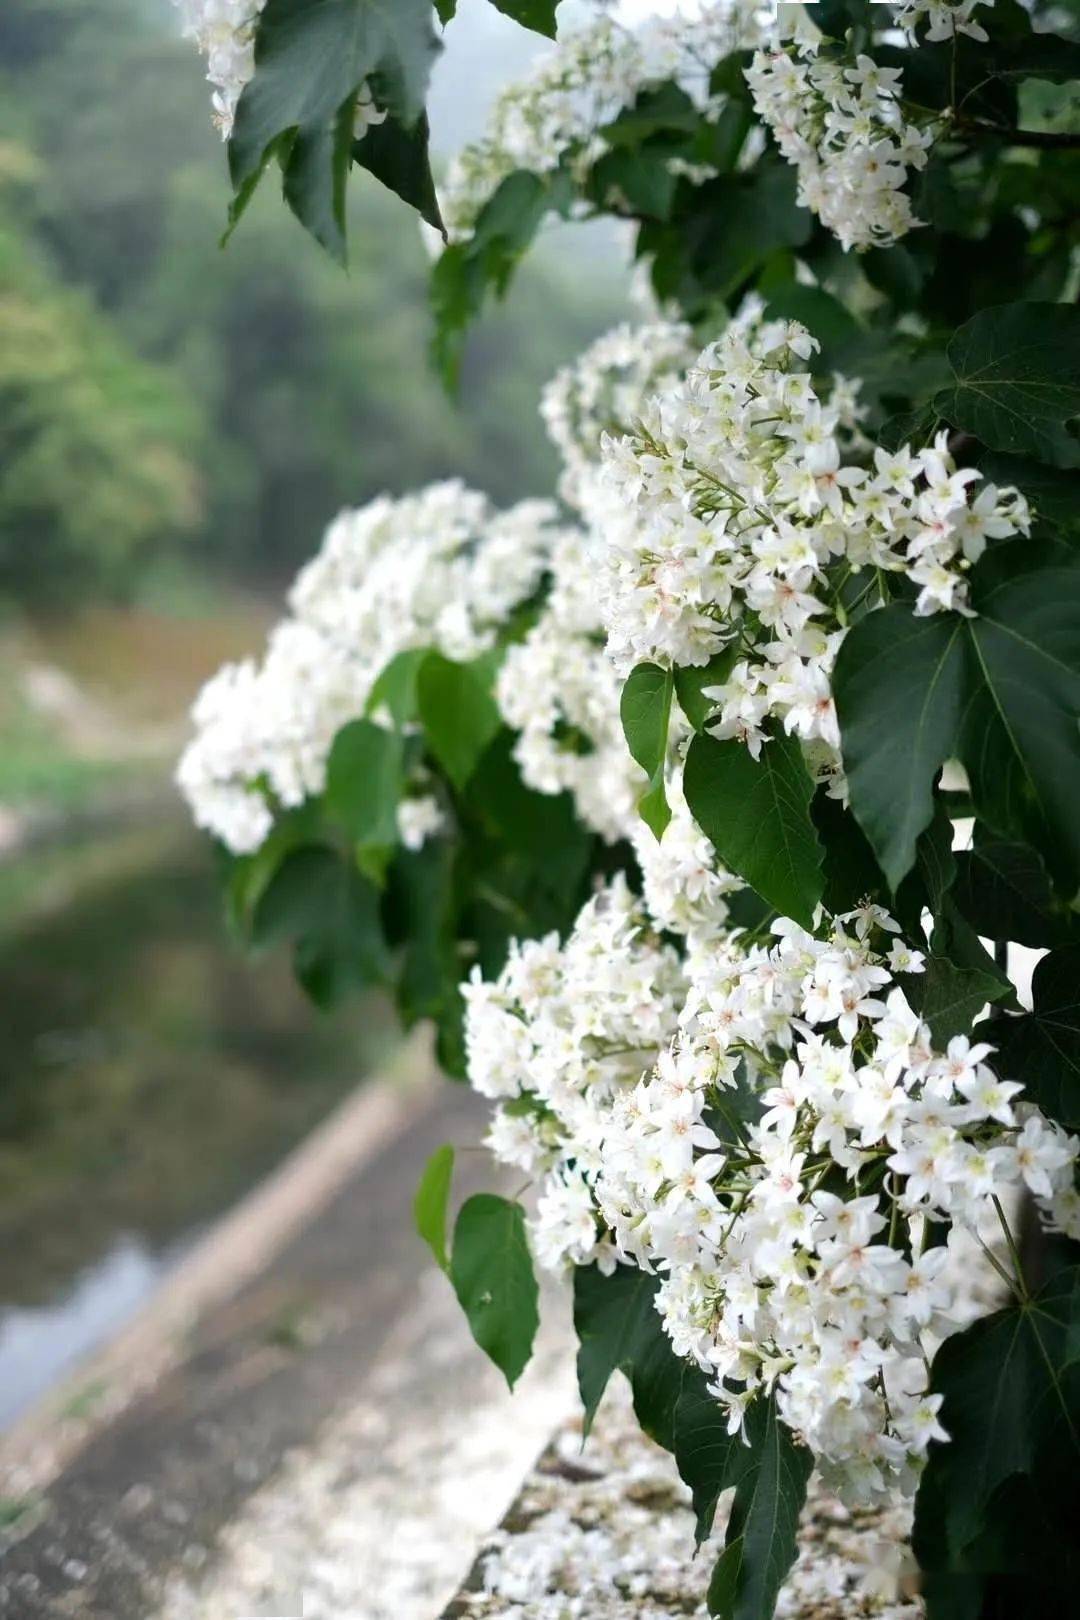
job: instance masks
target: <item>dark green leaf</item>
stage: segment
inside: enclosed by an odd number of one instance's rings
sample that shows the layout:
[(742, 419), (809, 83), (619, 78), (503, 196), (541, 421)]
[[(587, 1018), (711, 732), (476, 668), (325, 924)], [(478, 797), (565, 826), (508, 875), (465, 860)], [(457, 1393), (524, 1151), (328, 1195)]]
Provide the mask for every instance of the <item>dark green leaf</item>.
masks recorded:
[[(1060, 1271), (1037, 1297), (996, 1312), (946, 1340), (937, 1353), (932, 1368), (932, 1388), (945, 1396), (939, 1417), (950, 1438), (948, 1443), (933, 1443), (917, 1495), (913, 1544), (921, 1565), (929, 1570), (961, 1572), (981, 1566), (967, 1556), (980, 1537), (996, 1491), (1015, 1476), (1025, 1477), (1046, 1497), (1048, 1511), (1058, 1482), (1074, 1484), (1080, 1464), (1080, 1407), (1077, 1403), (1080, 1348), (1080, 1269)], [(1024, 1553), (1010, 1535), (999, 1535), (989, 1550), (990, 1567), (1008, 1571)]]
[(918, 837), (930, 823), (934, 811), (933, 786), (941, 765), (955, 745), (964, 693), (964, 661), (961, 622), (954, 614), (917, 618), (901, 603), (868, 614), (846, 636), (838, 655), (833, 684), (852, 810), (863, 828), (893, 891), (913, 865)]
[(424, 220), (443, 233), (443, 226), (430, 165), (428, 119), (426, 113), (410, 125), (390, 115), (381, 123), (371, 125), (362, 138), (354, 143), (352, 153), (354, 161), (416, 210)]
[(330, 122), (298, 129), (289, 146), (283, 173), (283, 195), (292, 212), (323, 247), (342, 265), (347, 260), (345, 207), (347, 181), (352, 152), (356, 97), (350, 94)]
[(805, 766), (799, 741), (782, 733), (765, 742), (759, 760), (754, 760), (746, 746), (736, 739), (722, 741), (703, 733), (692, 740), (684, 768), (684, 790), (691, 812), (713, 844), (722, 861), (783, 914), (809, 928), (823, 891), (822, 848), (809, 812), (814, 787)]
[(823, 902), (827, 911), (833, 916), (851, 911), (865, 899), (875, 899), (882, 903), (887, 899), (887, 885), (868, 842), (851, 812), (826, 794), (817, 794), (812, 803), (812, 817), (824, 850), (823, 871), (824, 881)]
[(421, 664), (417, 676), (417, 696), (418, 710), (428, 747), (457, 789), (463, 789), (482, 755), (500, 727), (501, 719), (483, 670), (475, 664), (458, 664), (437, 653), (430, 653)]
[(960, 749), (978, 811), (998, 834), (1028, 842), (1042, 853), (1053, 876), (1071, 891), (1080, 879), (1080, 749), (1080, 555), (1066, 545), (1039, 545), (1020, 539), (990, 550), (972, 574), (972, 604), (977, 616), (963, 622), (968, 645), (969, 690), (960, 737)]
[(954, 384), (937, 395), (933, 406), (952, 426), (971, 433), (991, 450), (1030, 454), (1059, 465), (1076, 464), (1078, 445), (1064, 432), (1064, 424), (1080, 412), (1080, 310), (1070, 304), (1016, 303), (982, 310), (955, 333), (947, 349), (954, 376)]
[(645, 662), (632, 670), (623, 687), (620, 706), (622, 726), (631, 755), (649, 777), (649, 788), (639, 802), (639, 812), (658, 840), (671, 819), (666, 798), (664, 780), (669, 722), (674, 686), (673, 672)]
[(363, 719), (349, 723), (336, 734), (328, 760), (325, 802), (328, 814), (357, 845), (393, 847), (398, 841), (396, 808), (402, 792), (404, 749), (401, 734), (388, 731), (369, 720)]
[(1051, 952), (1036, 965), (1032, 983), (1033, 1011), (1018, 1018), (1001, 1018), (983, 1027), (981, 1033), (996, 1047), (990, 1063), (1002, 1078), (1022, 1082), (1026, 1095), (1050, 1117), (1070, 1130), (1080, 1130), (1080, 947), (1072, 946)]
[(1043, 861), (1029, 846), (990, 839), (956, 855), (957, 875), (955, 898), (960, 911), (979, 935), (992, 940), (1010, 941), (1038, 949), (1064, 943), (1077, 932), (1071, 914), (1053, 893)]
[(674, 1353), (655, 1306), (655, 1294), (661, 1280), (632, 1266), (620, 1265), (607, 1277), (595, 1265), (574, 1270), (574, 1323), (579, 1342), (577, 1361), (578, 1385), (584, 1408), (586, 1436), (612, 1373), (620, 1369), (631, 1383), (635, 1413), (644, 1432), (670, 1451), (673, 1445), (675, 1411), (686, 1367)]
[(435, 8), (441, 24), (445, 27), (454, 17), (456, 13), (457, 0), (434, 0)]
[(253, 921), (254, 942), (265, 945), (286, 938), (294, 940), (294, 962), (297, 978), (314, 1001), (323, 1008), (336, 1004), (351, 988), (385, 979), (389, 962), (380, 922), (378, 890), (328, 848), (310, 845), (293, 850), (282, 863), (256, 904)]
[(726, 175), (699, 188), (695, 192), (697, 213), (685, 231), (694, 271), (706, 290), (722, 299), (731, 295), (777, 251), (803, 246), (811, 235), (812, 217), (796, 203), (794, 173), (790, 165), (764, 157), (749, 174)]
[(538, 1324), (538, 1291), (526, 1237), (523, 1206), (490, 1193), (470, 1197), (461, 1208), (455, 1225), (450, 1266), (450, 1279), (468, 1320), (473, 1337), (513, 1386), (530, 1359)]
[(665, 145), (633, 149), (619, 148), (602, 155), (593, 166), (588, 189), (589, 195), (602, 208), (614, 214), (627, 214), (633, 217), (666, 220), (670, 216), (678, 182), (669, 165), (671, 154)]
[(902, 603), (868, 614), (844, 639), (833, 678), (852, 807), (894, 889), (912, 865), (917, 838), (932, 815), (932, 785), (944, 758), (957, 753), (967, 768), (978, 812), (999, 835), (1028, 842), (1041, 851), (1055, 877), (1072, 888), (1080, 875), (1080, 821), (1073, 810), (1080, 794), (1080, 615), (1076, 610), (1080, 580), (1080, 558), (1071, 548), (1018, 540), (990, 550), (972, 574), (973, 619), (945, 613), (918, 620)]
[(998, 977), (972, 969), (958, 967), (942, 956), (929, 955), (923, 973), (902, 976), (903, 989), (912, 1008), (929, 1027), (936, 1047), (942, 1049), (955, 1034), (967, 1034), (979, 1013), (987, 1003), (999, 1000), (1006, 990)]
[(444, 838), (429, 838), (419, 851), (401, 851), (391, 870), (388, 895), (403, 948), (396, 992), (399, 1010), (407, 1027), (422, 1017), (458, 1019), (460, 1012), (459, 982), (464, 974), (457, 948), (455, 929), (457, 918), (454, 887), (454, 845)]
[(231, 931), (242, 941), (251, 942), (255, 912), (261, 897), (288, 854), (298, 847), (318, 842), (325, 829), (322, 824), (321, 807), (315, 800), (306, 803), (278, 817), (264, 842), (250, 855), (238, 857), (225, 853), (225, 878), (226, 918)]
[(808, 1448), (797, 1445), (776, 1412), (775, 1393), (757, 1398), (747, 1411), (746, 1430), (749, 1444), (742, 1459), (731, 1453), (731, 1460), (738, 1473), (723, 1553), (715, 1566), (708, 1593), (709, 1612), (720, 1620), (771, 1620), (779, 1591), (796, 1555), (796, 1534), (813, 1460)]
[(936, 408), (923, 404), (888, 418), (878, 434), (879, 443), (886, 449), (895, 450), (906, 445), (916, 449), (928, 445), (933, 437), (939, 418)]
[(449, 1273), (449, 1259), (446, 1247), (447, 1207), (454, 1165), (454, 1148), (449, 1144), (444, 1144), (437, 1148), (428, 1161), (418, 1185), (414, 1200), (414, 1218), (417, 1232), (431, 1250), (437, 1263), (444, 1272)]
[(703, 1119), (719, 1138), (724, 1146), (745, 1148), (748, 1136), (748, 1128), (759, 1120), (764, 1110), (762, 1095), (749, 1078), (745, 1063), (739, 1060), (734, 1083), (715, 1087), (709, 1103), (703, 1112)]
[(704, 1378), (689, 1378), (684, 1381), (676, 1406), (674, 1430), (674, 1453), (681, 1478), (691, 1488), (696, 1519), (696, 1543), (699, 1548), (711, 1532), (719, 1499), (724, 1491), (734, 1486), (750, 1461), (750, 1452), (740, 1433), (727, 1434), (727, 1413), (714, 1395), (709, 1393)]
[(556, 34), (556, 9), (561, 0), (490, 0), (497, 10), (527, 28), (545, 35), (553, 39)]
[[(351, 147), (351, 103), (363, 82), (375, 78), (381, 102), (404, 124), (416, 122), (422, 111), (431, 64), (437, 48), (429, 0), (267, 0), (255, 25), (255, 72), (241, 94), (229, 147), (229, 163), (234, 191), (245, 201), (272, 148), (283, 155), (285, 195), (296, 214), (332, 248), (343, 252), (343, 183)], [(292, 135), (287, 148), (279, 143)]]

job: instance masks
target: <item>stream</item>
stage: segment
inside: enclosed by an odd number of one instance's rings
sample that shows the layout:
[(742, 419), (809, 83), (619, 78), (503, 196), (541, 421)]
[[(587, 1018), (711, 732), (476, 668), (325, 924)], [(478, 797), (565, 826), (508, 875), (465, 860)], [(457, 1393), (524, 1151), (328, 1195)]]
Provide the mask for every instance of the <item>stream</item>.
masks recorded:
[(211, 849), (189, 830), (178, 807), (144, 822), (101, 829), (17, 856), (0, 867), (0, 1426), (5, 1427), (123, 1324), (202, 1231), (248, 1191), (391, 1052), (395, 1036), (390, 1010), (373, 994), (330, 1018), (316, 1012), (296, 988), (284, 953), (253, 960), (225, 935)]

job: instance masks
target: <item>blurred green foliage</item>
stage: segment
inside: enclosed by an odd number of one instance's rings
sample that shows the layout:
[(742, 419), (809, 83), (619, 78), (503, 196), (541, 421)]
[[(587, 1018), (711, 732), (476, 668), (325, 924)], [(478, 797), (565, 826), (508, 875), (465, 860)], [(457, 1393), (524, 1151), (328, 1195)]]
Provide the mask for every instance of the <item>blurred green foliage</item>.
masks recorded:
[(620, 291), (580, 257), (563, 269), (543, 256), (522, 276), (513, 308), (498, 312), (477, 334), (466, 357), (460, 403), (447, 401), (428, 365), (427, 258), (412, 216), (371, 180), (353, 201), (354, 268), (346, 276), (295, 228), (272, 196), (258, 198), (225, 252), (217, 247), (229, 189), (199, 57), (176, 33), (165, 0), (7, 0), (0, 12), (0, 454), (0, 590), (25, 599), (132, 587), (132, 559), (174, 554), (181, 540), (192, 565), (275, 585), (312, 552), (324, 524), (340, 505), (458, 474), (504, 501), (551, 489), (555, 463), (535, 417), (538, 390), (555, 368), (622, 312)]

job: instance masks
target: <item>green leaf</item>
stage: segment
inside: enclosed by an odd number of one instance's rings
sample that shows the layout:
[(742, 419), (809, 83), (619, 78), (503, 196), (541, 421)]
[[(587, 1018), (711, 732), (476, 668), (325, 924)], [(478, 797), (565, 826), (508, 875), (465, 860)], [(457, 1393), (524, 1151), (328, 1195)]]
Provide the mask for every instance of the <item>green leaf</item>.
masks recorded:
[(259, 901), (276, 873), (290, 852), (302, 846), (318, 842), (325, 829), (322, 824), (321, 805), (310, 800), (277, 818), (266, 839), (253, 854), (237, 857), (223, 851), (226, 920), (231, 932), (244, 943), (252, 943), (254, 919)]
[(454, 17), (456, 13), (457, 0), (434, 0), (435, 8), (441, 24), (445, 27)]
[(481, 210), (469, 239), (446, 248), (432, 270), (431, 299), (435, 322), (433, 349), (434, 360), (448, 387), (453, 387), (458, 379), (465, 332), (479, 311), (489, 289), (503, 296), (516, 268), (533, 239), (544, 215), (550, 210), (567, 210), (575, 194), (569, 176), (561, 171), (542, 177), (522, 169), (506, 176)]
[(1072, 946), (1051, 952), (1036, 965), (1032, 981), (1033, 1011), (1018, 1018), (1000, 1018), (981, 1027), (981, 1034), (997, 1048), (989, 1060), (1000, 1078), (1021, 1081), (1026, 1095), (1050, 1117), (1071, 1131), (1080, 1129), (1080, 947)]
[(671, 151), (665, 144), (634, 149), (620, 148), (604, 153), (593, 165), (588, 186), (588, 194), (600, 208), (617, 215), (665, 220), (670, 217), (679, 179), (670, 168)]
[(361, 139), (352, 145), (353, 160), (418, 212), (423, 219), (445, 235), (430, 164), (428, 115), (424, 114), (411, 125), (390, 115), (381, 123), (371, 125)]
[(456, 942), (455, 845), (445, 838), (429, 838), (419, 851), (401, 851), (390, 870), (387, 901), (393, 917), (396, 937), (403, 946), (396, 990), (398, 1009), (407, 1028), (422, 1017), (457, 1020), (462, 1009), (459, 986), (463, 973)]
[(612, 1373), (621, 1370), (630, 1382), (635, 1413), (644, 1432), (669, 1451), (673, 1448), (675, 1412), (687, 1365), (675, 1355), (654, 1304), (660, 1278), (632, 1266), (620, 1265), (607, 1277), (594, 1265), (574, 1269), (574, 1325), (580, 1343), (577, 1359), (578, 1384), (585, 1415), (584, 1431), (587, 1436)]
[(456, 788), (463, 789), (485, 750), (500, 728), (501, 718), (485, 677), (486, 669), (478, 664), (458, 664), (437, 653), (429, 653), (418, 669), (416, 686), (418, 712), (429, 748)]
[(812, 817), (824, 850), (823, 869), (824, 884), (822, 900), (827, 911), (833, 916), (851, 911), (867, 898), (885, 901), (887, 887), (870, 845), (851, 812), (826, 794), (817, 794), (812, 803)]
[(418, 711), (417, 682), (420, 668), (430, 652), (425, 648), (415, 648), (398, 653), (381, 671), (370, 691), (366, 705), (366, 714), (375, 716), (384, 706), (399, 727), (410, 723), (416, 719)]
[(495, 9), (525, 27), (554, 39), (556, 35), (556, 9), (561, 0), (490, 0)]
[(701, 125), (701, 115), (691, 99), (678, 85), (669, 80), (656, 87), (643, 90), (632, 105), (625, 108), (601, 130), (605, 143), (612, 148), (621, 147), (636, 148), (651, 137), (661, 133), (694, 134)]
[(784, 249), (804, 246), (812, 232), (812, 217), (796, 203), (796, 181), (791, 165), (764, 155), (749, 174), (726, 175), (697, 190), (700, 224), (689, 232), (694, 270), (708, 291), (722, 298), (729, 296), (773, 254)]
[(724, 1147), (744, 1150), (747, 1144), (749, 1127), (757, 1122), (764, 1111), (762, 1093), (749, 1078), (745, 1063), (740, 1060), (737, 1066), (735, 1082), (714, 1087), (709, 1103), (703, 1111), (703, 1120), (717, 1136)]
[(1076, 611), (1080, 558), (1069, 546), (1019, 540), (991, 549), (971, 575), (973, 618), (944, 613), (919, 620), (901, 603), (868, 614), (847, 635), (838, 656), (833, 685), (852, 806), (894, 890), (913, 863), (917, 838), (932, 817), (932, 784), (944, 759), (958, 754), (967, 769), (977, 810), (996, 834), (1028, 842), (1042, 853), (1053, 875), (1069, 889), (1080, 879), (1080, 820), (1074, 812), (1080, 795), (1080, 616)]
[(1070, 304), (1018, 303), (983, 309), (955, 333), (947, 349), (955, 383), (935, 396), (934, 407), (952, 426), (972, 434), (991, 450), (1030, 454), (1059, 465), (1076, 465), (1079, 446), (1064, 431), (1064, 424), (1080, 412), (1080, 310)]
[(312, 999), (323, 1008), (337, 1004), (351, 988), (385, 980), (389, 963), (380, 921), (378, 890), (326, 847), (310, 845), (290, 851), (259, 898), (253, 917), (253, 936), (257, 944), (269, 944), (287, 938), (294, 941), (294, 965), (296, 976)]
[(696, 731), (702, 731), (716, 708), (715, 702), (704, 696), (704, 690), (724, 685), (728, 679), (738, 653), (737, 645), (733, 645), (716, 654), (705, 666), (677, 667), (674, 672), (676, 695), (685, 716)]
[(797, 740), (782, 733), (765, 742), (757, 761), (738, 739), (721, 741), (705, 733), (692, 739), (684, 770), (684, 790), (690, 810), (728, 868), (740, 876), (778, 911), (806, 927), (813, 927), (813, 913), (823, 894), (822, 849), (809, 811), (814, 788)]
[(538, 1325), (538, 1291), (526, 1237), (524, 1210), (520, 1204), (492, 1194), (478, 1194), (469, 1198), (461, 1208), (455, 1225), (450, 1266), (451, 1282), (468, 1320), (474, 1340), (504, 1374), (511, 1389), (529, 1361)]
[(444, 1144), (437, 1148), (428, 1161), (416, 1191), (413, 1208), (416, 1230), (430, 1249), (438, 1265), (445, 1273), (449, 1274), (450, 1264), (446, 1246), (447, 1208), (454, 1165), (454, 1148), (449, 1144)]
[(964, 693), (964, 661), (961, 622), (957, 616), (943, 614), (917, 619), (904, 604), (895, 604), (870, 613), (850, 630), (840, 648), (832, 682), (852, 807), (894, 892), (913, 865), (919, 835), (929, 826), (934, 812), (933, 786), (941, 766), (955, 745)]
[[(422, 113), (431, 64), (438, 47), (428, 0), (268, 0), (255, 25), (255, 71), (241, 95), (229, 144), (229, 165), (234, 191), (245, 200), (273, 148), (283, 154), (283, 183), (287, 201), (303, 222), (331, 247), (343, 245), (343, 181), (351, 147), (352, 100), (366, 80), (375, 78), (380, 102), (405, 125), (415, 123)], [(278, 144), (287, 136), (293, 137), (285, 148)]]
[(971, 601), (977, 617), (963, 621), (968, 647), (969, 688), (960, 736), (960, 751), (978, 811), (997, 833), (1028, 842), (1042, 853), (1053, 876), (1072, 892), (1080, 878), (1080, 726), (1080, 555), (1064, 544), (1034, 544), (1022, 539), (991, 549), (971, 575)]
[(323, 247), (342, 265), (347, 260), (345, 207), (347, 181), (352, 152), (356, 97), (350, 93), (329, 123), (297, 129), (289, 147), (283, 170), (283, 195), (292, 212)]
[(639, 812), (658, 840), (661, 838), (671, 816), (665, 793), (664, 777), (671, 706), (674, 690), (673, 672), (650, 663), (643, 663), (632, 669), (623, 687), (620, 705), (622, 726), (631, 755), (649, 777), (649, 788), (639, 802)]
[(325, 802), (328, 813), (358, 846), (392, 847), (398, 843), (397, 806), (402, 793), (404, 753), (403, 740), (399, 733), (388, 731), (369, 720), (362, 719), (348, 723), (335, 736), (328, 760)]
[(774, 1392), (767, 1397), (759, 1396), (748, 1409), (746, 1427), (749, 1444), (742, 1459), (730, 1454), (737, 1476), (724, 1549), (713, 1571), (708, 1593), (709, 1613), (721, 1620), (771, 1620), (779, 1591), (797, 1553), (796, 1534), (813, 1460), (808, 1448), (797, 1445), (777, 1414)]
[(674, 1428), (674, 1453), (681, 1478), (691, 1488), (696, 1519), (695, 1539), (698, 1549), (711, 1533), (720, 1496), (737, 1483), (751, 1457), (741, 1433), (727, 1434), (727, 1413), (701, 1379), (685, 1380), (676, 1406)]
[(1044, 863), (1036, 852), (1026, 845), (991, 839), (955, 855), (957, 874), (955, 890), (956, 905), (977, 934), (992, 940), (1017, 942), (1035, 949), (1066, 943), (1076, 932), (1076, 924), (1066, 907), (1058, 900), (1051, 887)]
[(924, 973), (902, 976), (903, 989), (912, 1008), (929, 1027), (936, 1047), (941, 1050), (954, 1035), (969, 1033), (982, 1007), (1002, 998), (1007, 988), (998, 977), (981, 971), (957, 966), (945, 957), (931, 954), (927, 958)]
[(1044, 1513), (1052, 1513), (1058, 1488), (1074, 1489), (1080, 1462), (1080, 1267), (1059, 1272), (1035, 1298), (1017, 1303), (984, 1318), (944, 1342), (932, 1363), (932, 1388), (945, 1396), (939, 1417), (950, 1438), (948, 1443), (932, 1443), (917, 1495), (913, 1545), (923, 1569), (962, 1573), (976, 1568), (1008, 1570), (1023, 1559), (1023, 1549), (1011, 1534), (997, 1534), (979, 1556), (974, 1556), (996, 1493), (1015, 1478), (1025, 1479), (1045, 1501)]

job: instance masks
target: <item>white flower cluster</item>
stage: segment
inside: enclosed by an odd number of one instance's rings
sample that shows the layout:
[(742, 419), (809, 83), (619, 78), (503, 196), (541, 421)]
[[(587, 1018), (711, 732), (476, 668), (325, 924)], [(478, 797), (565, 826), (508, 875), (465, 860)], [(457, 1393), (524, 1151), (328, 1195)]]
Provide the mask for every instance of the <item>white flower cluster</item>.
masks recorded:
[(922, 958), (898, 941), (896, 922), (872, 904), (832, 921), (822, 939), (780, 920), (767, 946), (732, 935), (680, 964), (620, 883), (589, 902), (562, 951), (554, 938), (517, 948), (495, 984), (469, 984), (466, 1035), (472, 1083), (501, 1104), (488, 1140), (499, 1156), (544, 1178), (532, 1234), (537, 1255), (546, 1266), (631, 1263), (661, 1275), (656, 1304), (676, 1352), (706, 1369), (734, 1433), (757, 1394), (775, 1388), (782, 1418), (810, 1444), (827, 1480), (854, 1504), (911, 1492), (930, 1439), (945, 1438), (926, 1373), (933, 1343), (964, 1323), (936, 1233), (943, 1224), (978, 1237), (1010, 1189), (1023, 1184), (1058, 1222), (1068, 1200), (1080, 1144), (1020, 1100), (1018, 1083), (999, 1081), (984, 1061), (992, 1049), (958, 1036), (939, 1052), (893, 977), (923, 971)]
[[(275, 807), (292, 807), (323, 788), (330, 745), (341, 726), (363, 714), (375, 679), (400, 651), (429, 646), (458, 661), (469, 660), (490, 649), (513, 610), (539, 589), (560, 534), (551, 504), (530, 500), (499, 514), (483, 496), (451, 481), (398, 500), (382, 497), (359, 509), (343, 511), (330, 525), (318, 555), (301, 571), (290, 595), (291, 615), (272, 631), (264, 659), (225, 666), (204, 688), (192, 711), (197, 733), (182, 759), (177, 778), (198, 822), (239, 854), (257, 848), (271, 829)], [(402, 807), (402, 840), (414, 848), (436, 824), (437, 805), (411, 800)]]
[(681, 733), (676, 712), (672, 711), (671, 728), (675, 741), (664, 787), (672, 817), (659, 840), (638, 816), (630, 833), (642, 878), (642, 892), (647, 912), (656, 927), (670, 934), (684, 936), (689, 955), (705, 950), (730, 928), (728, 897), (744, 885), (718, 863), (712, 845), (691, 814), (682, 787), (682, 757), (687, 739)]
[(207, 78), (211, 85), (214, 120), (226, 140), (231, 132), (237, 104), (244, 87), (254, 73), (254, 44), (255, 24), (266, 0), (172, 0), (181, 13), (181, 27), (184, 37), (192, 39), (207, 61)]
[(972, 20), (973, 14), (980, 5), (992, 6), (995, 0), (906, 0), (896, 7), (896, 21), (913, 38), (921, 22), (927, 23), (924, 39), (930, 42), (942, 42), (964, 33), (979, 42), (987, 42), (988, 36), (982, 25)]
[(503, 719), (519, 733), (513, 750), (525, 784), (544, 795), (570, 791), (581, 821), (613, 843), (637, 825), (636, 802), (645, 787), (645, 776), (627, 752), (620, 719), (621, 681), (605, 651), (603, 628), (594, 586), (596, 551), (585, 534), (568, 530), (560, 538), (551, 557), (552, 587), (538, 619), (523, 641), (508, 648), (497, 679), (495, 698)]
[[(232, 131), (237, 106), (243, 89), (254, 73), (254, 41), (257, 21), (267, 0), (172, 0), (181, 13), (181, 31), (207, 59), (207, 78), (212, 87), (213, 118), (224, 139), (228, 139)], [(358, 139), (368, 128), (385, 120), (387, 112), (377, 106), (368, 86), (363, 84), (358, 94), (353, 128)]]
[(612, 656), (624, 671), (642, 660), (699, 667), (727, 649), (733, 665), (722, 684), (706, 692), (720, 705), (718, 736), (738, 735), (757, 753), (770, 717), (803, 739), (824, 769), (835, 769), (839, 739), (829, 677), (845, 622), (836, 610), (839, 588), (847, 584), (847, 611), (855, 605), (849, 581), (863, 571), (874, 590), (878, 571), (902, 572), (919, 586), (916, 614), (966, 606), (965, 572), (991, 538), (1027, 531), (1029, 519), (1023, 496), (988, 484), (970, 501), (976, 471), (955, 469), (942, 434), (931, 449), (874, 450), (871, 468), (843, 462), (842, 452), (857, 433), (856, 385), (836, 377), (823, 401), (802, 364), (818, 345), (797, 323), (765, 322), (749, 307), (692, 366), (684, 383), (650, 402), (635, 434), (604, 441), (603, 456), (609, 501), (601, 518), (608, 572), (602, 591)]
[(558, 492), (566, 502), (588, 516), (592, 485), (599, 465), (602, 436), (630, 432), (650, 396), (675, 388), (698, 352), (689, 326), (682, 322), (658, 321), (640, 325), (625, 323), (602, 335), (572, 363), (560, 369), (544, 389), (540, 406), (541, 418), (564, 463)]
[(821, 219), (846, 249), (890, 245), (917, 225), (905, 187), (910, 170), (922, 170), (934, 138), (933, 125), (921, 127), (906, 120), (901, 109), (902, 76), (900, 70), (880, 67), (868, 55), (860, 54), (852, 66), (818, 54), (812, 45), (758, 51), (746, 73), (758, 114), (774, 134), (781, 152), (798, 170), (798, 201)]
[(526, 77), (503, 90), (492, 111), (486, 135), (457, 155), (439, 192), (441, 212), (452, 241), (469, 235), (482, 208), (505, 178), (518, 169), (545, 175), (566, 161), (581, 175), (608, 149), (602, 131), (647, 88), (672, 79), (707, 113), (718, 105), (709, 93), (710, 68), (734, 50), (755, 47), (764, 37), (762, 18), (769, 12), (754, 0), (717, 0), (691, 15), (651, 19), (633, 30), (606, 16), (563, 37)]

